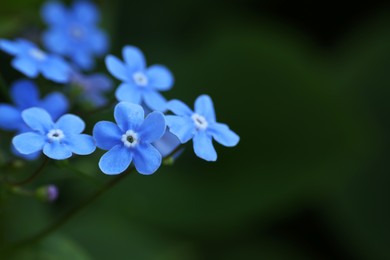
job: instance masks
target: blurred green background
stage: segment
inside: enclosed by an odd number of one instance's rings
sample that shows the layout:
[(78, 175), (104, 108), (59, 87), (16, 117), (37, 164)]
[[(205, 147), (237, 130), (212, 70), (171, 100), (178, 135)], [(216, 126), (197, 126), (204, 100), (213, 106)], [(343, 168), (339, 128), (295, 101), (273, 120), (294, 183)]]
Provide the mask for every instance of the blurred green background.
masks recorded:
[[(166, 95), (167, 99), (178, 98), (191, 105), (198, 95), (206, 93), (213, 97), (218, 121), (226, 123), (242, 137), (236, 149), (216, 145), (219, 158), (216, 163), (207, 163), (195, 157), (190, 146), (173, 166), (165, 166), (152, 176), (133, 174), (38, 245), (20, 251), (15, 259), (165, 259), (169, 260), (216, 259), (390, 259), (390, 119), (390, 4), (379, 1), (349, 4), (341, 2), (247, 0), (233, 1), (180, 0), (152, 1), (102, 0), (97, 2), (103, 13), (102, 25), (111, 35), (111, 53), (119, 56), (122, 46), (129, 44), (139, 46), (145, 53), (149, 64), (160, 63), (167, 65), (175, 74), (176, 84)], [(73, 158), (71, 165), (93, 178), (86, 178), (65, 168), (59, 169), (53, 164), (31, 187), (50, 182), (59, 184), (61, 196), (53, 205), (18, 196), (3, 196), (0, 206), (0, 244), (15, 241), (39, 231), (97, 188), (98, 184), (111, 178), (100, 173), (96, 163), (103, 152), (99, 151), (89, 158)], [(10, 38), (35, 34), (44, 28), (38, 13), (43, 0), (15, 0), (2, 3), (0, 13), (0, 37)], [(1, 54), (1, 73), (9, 83), (19, 75), (9, 67), (9, 57)], [(111, 110), (87, 119), (90, 132), (96, 120), (112, 120)], [(2, 146), (7, 148), (10, 140), (1, 138)], [(99, 70), (106, 72), (102, 61)], [(38, 162), (27, 166), (33, 168)]]

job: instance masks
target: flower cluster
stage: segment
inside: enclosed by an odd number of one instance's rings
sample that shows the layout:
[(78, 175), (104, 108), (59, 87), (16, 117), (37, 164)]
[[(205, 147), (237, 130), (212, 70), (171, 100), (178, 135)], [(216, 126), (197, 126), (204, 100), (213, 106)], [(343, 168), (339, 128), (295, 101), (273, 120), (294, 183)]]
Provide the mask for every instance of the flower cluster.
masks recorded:
[[(13, 57), (11, 66), (29, 79), (23, 78), (13, 83), (9, 90), (12, 103), (0, 103), (0, 129), (17, 133), (12, 139), (14, 155), (27, 159), (35, 159), (42, 153), (53, 160), (64, 160), (76, 155), (88, 155), (93, 153), (97, 147), (106, 151), (100, 159), (98, 166), (103, 173), (110, 175), (121, 174), (133, 165), (140, 174), (153, 174), (160, 166), (164, 158), (171, 158), (181, 153), (183, 144), (192, 140), (195, 154), (206, 161), (216, 161), (217, 154), (213, 144), (213, 140), (224, 146), (231, 147), (237, 145), (239, 138), (227, 125), (217, 122), (212, 99), (207, 95), (200, 95), (195, 102), (194, 110), (178, 100), (167, 101), (161, 92), (170, 90), (174, 84), (173, 73), (165, 65), (155, 65), (147, 66), (145, 56), (139, 48), (129, 45), (123, 47), (122, 54), (123, 60), (111, 54), (107, 55), (109, 43), (107, 35), (97, 26), (101, 16), (96, 6), (86, 1), (79, 1), (68, 7), (59, 2), (47, 2), (42, 9), (42, 17), (48, 28), (42, 35), (43, 47), (27, 39), (0, 39), (0, 49)], [(83, 134), (86, 124), (82, 118), (90, 112), (98, 111), (98, 107), (108, 110), (113, 108), (115, 122), (101, 121), (90, 127), (93, 135)], [(95, 67), (95, 58), (103, 56), (107, 70), (119, 83), (115, 89), (112, 79), (101, 73), (84, 74)], [(61, 85), (54, 91), (48, 91), (40, 84), (31, 80), (40, 76)], [(81, 111), (86, 108), (85, 103), (89, 103), (96, 110)], [(51, 92), (41, 99), (40, 92)], [(109, 103), (109, 94), (116, 101)], [(73, 111), (74, 115), (67, 112)]]

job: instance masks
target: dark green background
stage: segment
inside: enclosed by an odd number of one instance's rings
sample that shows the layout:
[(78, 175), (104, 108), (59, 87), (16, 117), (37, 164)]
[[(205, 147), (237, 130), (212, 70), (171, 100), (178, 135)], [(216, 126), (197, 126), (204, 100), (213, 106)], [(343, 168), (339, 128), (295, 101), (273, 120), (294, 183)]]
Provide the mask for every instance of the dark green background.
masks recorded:
[[(190, 145), (173, 167), (164, 166), (153, 176), (132, 175), (76, 216), (53, 235), (36, 246), (20, 252), (17, 258), (36, 259), (309, 259), (390, 259), (390, 168), (389, 164), (390, 138), (390, 6), (378, 1), (349, 5), (334, 1), (315, 4), (303, 1), (178, 1), (139, 1), (114, 0), (98, 2), (103, 12), (103, 27), (110, 33), (112, 44), (111, 53), (120, 56), (121, 47), (127, 44), (139, 46), (145, 53), (149, 64), (160, 63), (167, 65), (175, 75), (176, 85), (165, 97), (180, 99), (191, 105), (198, 95), (206, 93), (213, 97), (218, 121), (226, 123), (242, 137), (239, 145), (233, 149), (216, 145), (219, 158), (216, 163), (207, 163), (195, 157)], [(98, 171), (97, 162), (102, 151), (91, 156), (74, 158), (70, 161), (72, 166), (93, 177), (92, 181), (64, 168), (59, 169), (53, 164), (31, 187), (50, 182), (56, 182), (62, 190), (58, 202), (49, 205), (32, 199), (9, 195), (4, 196), (0, 210), (3, 243), (15, 241), (35, 233), (97, 188), (98, 182), (111, 179)], [(11, 38), (22, 35), (33, 37), (44, 27), (37, 14), (42, 1), (15, 0), (0, 4), (0, 37)], [(9, 84), (18, 74), (10, 69), (7, 56), (1, 55), (1, 73)], [(97, 120), (112, 120), (111, 110), (87, 119), (89, 133)], [(10, 140), (0, 137), (1, 145), (7, 148)], [(100, 71), (106, 71), (101, 61)]]

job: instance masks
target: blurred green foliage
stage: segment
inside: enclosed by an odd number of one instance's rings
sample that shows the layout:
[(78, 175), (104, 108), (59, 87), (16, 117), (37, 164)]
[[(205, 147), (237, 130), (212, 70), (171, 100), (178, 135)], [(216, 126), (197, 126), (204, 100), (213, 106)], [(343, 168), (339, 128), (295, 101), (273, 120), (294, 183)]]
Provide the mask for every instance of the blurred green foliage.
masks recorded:
[[(390, 259), (390, 205), (390, 168), (388, 164), (390, 148), (390, 124), (388, 118), (390, 110), (390, 9), (379, 10), (371, 18), (360, 21), (331, 49), (324, 48), (297, 28), (279, 20), (271, 14), (262, 16), (242, 6), (251, 1), (222, 2), (194, 1), (116, 1), (97, 1), (103, 12), (103, 25), (112, 36), (112, 53), (118, 55), (123, 45), (133, 43), (143, 49), (150, 63), (164, 63), (175, 73), (176, 85), (166, 96), (181, 99), (190, 105), (199, 94), (208, 93), (213, 97), (219, 121), (228, 123), (242, 138), (237, 148), (231, 149), (217, 146), (218, 162), (210, 164), (194, 157), (190, 146), (174, 165), (161, 168), (157, 173), (149, 177), (133, 174), (117, 187), (84, 210), (52, 236), (44, 240), (37, 246), (19, 252), (15, 259), (305, 259)], [(98, 171), (97, 162), (102, 152), (98, 152), (87, 161), (78, 158), (72, 159), (71, 166), (91, 177), (82, 177), (82, 173), (72, 173), (66, 166), (59, 169), (52, 166), (37, 183), (57, 182), (61, 190), (61, 198), (53, 205), (46, 205), (28, 198), (7, 195), (0, 205), (0, 243), (12, 242), (35, 233), (93, 191), (99, 183), (110, 179)], [(38, 12), (41, 1), (18, 0), (1, 4), (0, 37), (13, 37), (41, 28)], [(111, 110), (87, 119), (89, 131), (97, 120), (112, 120)], [(2, 55), (1, 74), (10, 82), (15, 76)], [(9, 144), (1, 139), (1, 146), (7, 148)], [(20, 21), (33, 21), (29, 25)], [(106, 71), (101, 63), (100, 70)]]

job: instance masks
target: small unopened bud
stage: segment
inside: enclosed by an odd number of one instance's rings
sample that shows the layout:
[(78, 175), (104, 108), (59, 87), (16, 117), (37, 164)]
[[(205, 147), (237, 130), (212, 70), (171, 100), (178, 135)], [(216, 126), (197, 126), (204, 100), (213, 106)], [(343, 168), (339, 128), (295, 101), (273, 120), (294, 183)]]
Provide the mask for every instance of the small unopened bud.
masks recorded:
[(43, 201), (52, 202), (56, 200), (59, 194), (58, 189), (55, 185), (47, 185), (42, 187), (41, 187), (36, 190), (35, 194), (37, 198)]

